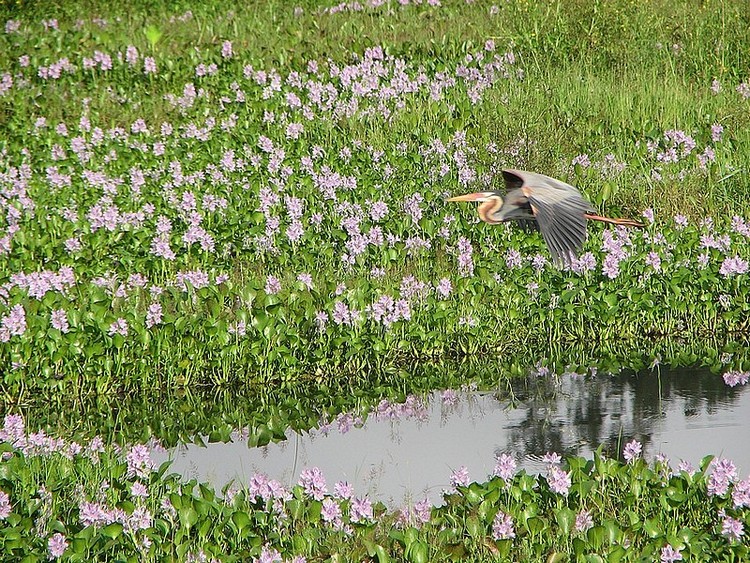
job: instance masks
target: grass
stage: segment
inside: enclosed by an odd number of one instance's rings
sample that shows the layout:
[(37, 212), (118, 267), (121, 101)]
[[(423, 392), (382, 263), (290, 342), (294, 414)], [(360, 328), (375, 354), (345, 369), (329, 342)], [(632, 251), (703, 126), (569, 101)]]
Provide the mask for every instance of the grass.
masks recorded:
[[(260, 381), (278, 369), (308, 370), (322, 365), (360, 369), (368, 350), (388, 351), (402, 363), (421, 350), (430, 358), (457, 348), (469, 353), (492, 349), (500, 342), (632, 339), (644, 334), (676, 334), (693, 338), (744, 331), (744, 285), (718, 274), (726, 258), (745, 257), (745, 236), (728, 222), (748, 211), (748, 101), (734, 88), (746, 78), (741, 56), (747, 38), (746, 15), (734, 3), (668, 5), (505, 2), (495, 10), (484, 4), (447, 3), (442, 7), (389, 5), (327, 14), (317, 4), (302, 4), (300, 13), (288, 4), (186, 5), (175, 11), (146, 3), (113, 10), (104, 4), (67, 4), (52, 14), (43, 3), (5, 4), (9, 32), (1, 36), (0, 66), (14, 84), (0, 99), (8, 186), (25, 164), (30, 167), (25, 193), (43, 213), (34, 212), (21, 196), (12, 205), (23, 210), (18, 234), (8, 227), (9, 252), (1, 258), (6, 275), (70, 266), (78, 278), (75, 294), (47, 295), (41, 305), (14, 287), (5, 307), (23, 306), (30, 329), (7, 353), (6, 362), (49, 379), (101, 375), (121, 380), (167, 370), (170, 382), (184, 379), (180, 372), (233, 373), (249, 363), (259, 366)], [(624, 276), (612, 283), (600, 272), (582, 278), (503, 268), (503, 251), (511, 246), (546, 255), (537, 237), (475, 225), (458, 206), (445, 206), (443, 197), (458, 190), (496, 184), (501, 166), (538, 170), (575, 182), (603, 213), (638, 216), (643, 208), (654, 208), (658, 221), (635, 246)], [(407, 274), (431, 286), (445, 276), (457, 297), (411, 301), (413, 321), (393, 330), (317, 330), (313, 320), (322, 311), (332, 315), (338, 286), (346, 283), (343, 305), (363, 312), (385, 294), (393, 296)], [(365, 222), (391, 237), (420, 239), (431, 248), (414, 252), (398, 242), (371, 246), (350, 268), (341, 262), (357, 242), (340, 216), (367, 212), (338, 209), (320, 194), (319, 179), (357, 182), (355, 194), (338, 185), (336, 199), (362, 206), (380, 199), (390, 207), (386, 220)], [(440, 91), (393, 95), (383, 82), (380, 94), (352, 96), (338, 70), (362, 74), (364, 50), (383, 45), (387, 57), (384, 71), (427, 80)], [(360, 109), (316, 108), (308, 120), (285, 96), (309, 95), (293, 85), (295, 72), (336, 89), (336, 96)], [(712, 254), (706, 271), (694, 271), (705, 227), (671, 232), (669, 216), (680, 213), (695, 223), (716, 215), (717, 235), (728, 232), (733, 244)], [(149, 286), (173, 286), (177, 273), (188, 269), (229, 276), (229, 283), (189, 295), (171, 289), (151, 304)], [(289, 243), (281, 192), (303, 198), (303, 240)], [(179, 198), (206, 194), (226, 200), (227, 211), (205, 211), (189, 220)], [(137, 272), (148, 284), (124, 297), (92, 285), (97, 277), (115, 275), (120, 285)], [(256, 144), (263, 135), (282, 148), (291, 176), (280, 179)], [(671, 148), (665, 133), (681, 130), (698, 146), (675, 163), (657, 160)], [(114, 206), (122, 213), (147, 213), (133, 224), (96, 228), (91, 214)], [(166, 240), (177, 249), (174, 261), (153, 255), (157, 215), (173, 226)], [(487, 45), (487, 40), (516, 57), (487, 80)], [(454, 268), (459, 240), (473, 244), (474, 278)], [(75, 333), (46, 333), (52, 311), (67, 310)], [(163, 307), (165, 327), (144, 332), (142, 324), (149, 305)], [(192, 220), (211, 238), (210, 251), (184, 241)], [(237, 342), (228, 328), (246, 322), (265, 341)], [(74, 66), (58, 79), (42, 79), (38, 74), (65, 56)], [(280, 77), (278, 95), (246, 71), (248, 65)], [(281, 203), (258, 213), (261, 190), (271, 185)], [(404, 216), (405, 201), (417, 194), (422, 200), (418, 223)], [(299, 272), (315, 272), (315, 289), (308, 294), (293, 284)], [(109, 70), (83, 68), (96, 51), (113, 59)], [(227, 151), (257, 164), (229, 170), (221, 162)], [(285, 288), (278, 298), (264, 291), (266, 275), (278, 276)], [(708, 293), (724, 296), (737, 307), (700, 306)], [(297, 120), (306, 129), (299, 139), (289, 139), (283, 121)], [(655, 251), (666, 264), (660, 277), (643, 261)], [(302, 163), (317, 146), (325, 153), (309, 172)], [(118, 318), (130, 325), (130, 336), (110, 334)], [(73, 136), (78, 134), (89, 156), (75, 157)], [(25, 374), (7, 373), (5, 384), (14, 390)], [(280, 252), (268, 252), (262, 241), (269, 230)], [(715, 150), (715, 160), (699, 165), (699, 150)], [(145, 56), (153, 56), (159, 71), (143, 73)], [(123, 60), (128, 45), (139, 51), (133, 65)], [(215, 74), (197, 77), (196, 68), (216, 64)], [(458, 321), (471, 317), (484, 328), (469, 330)], [(436, 140), (448, 147), (446, 155), (430, 154)], [(140, 118), (150, 130), (145, 134), (130, 131)], [(225, 40), (232, 40), (232, 58), (220, 55)], [(571, 166), (582, 154), (592, 163), (590, 167)], [(195, 84), (196, 98), (184, 98), (186, 84)], [(128, 185), (141, 173), (142, 186), (129, 192)], [(714, 125), (723, 126), (722, 140), (712, 140)], [(370, 279), (371, 268), (382, 268), (385, 278)], [(67, 137), (52, 130), (61, 122), (68, 126)], [(184, 137), (189, 130), (208, 137), (205, 141)], [(308, 61), (318, 61), (323, 71), (309, 72)], [(724, 86), (718, 94), (710, 89), (714, 77)], [(589, 249), (601, 244), (593, 227)], [(82, 116), (94, 130), (79, 132)], [(314, 212), (324, 217), (318, 226), (309, 223)], [(44, 30), (53, 16), (59, 29)], [(674, 306), (654, 309), (656, 301)]]

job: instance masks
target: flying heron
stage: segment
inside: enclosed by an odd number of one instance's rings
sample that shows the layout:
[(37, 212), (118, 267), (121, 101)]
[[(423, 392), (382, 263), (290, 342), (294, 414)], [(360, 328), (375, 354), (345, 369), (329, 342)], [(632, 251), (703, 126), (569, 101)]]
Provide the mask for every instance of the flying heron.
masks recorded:
[(481, 220), (492, 225), (515, 220), (525, 227), (538, 228), (549, 248), (555, 262), (570, 264), (580, 251), (587, 236), (586, 219), (617, 225), (643, 228), (644, 224), (634, 220), (610, 218), (596, 215), (591, 205), (574, 186), (542, 174), (504, 168), (502, 172), (506, 190), (502, 191), (489, 191), (472, 193), (450, 198), (446, 201), (479, 201), (478, 213)]

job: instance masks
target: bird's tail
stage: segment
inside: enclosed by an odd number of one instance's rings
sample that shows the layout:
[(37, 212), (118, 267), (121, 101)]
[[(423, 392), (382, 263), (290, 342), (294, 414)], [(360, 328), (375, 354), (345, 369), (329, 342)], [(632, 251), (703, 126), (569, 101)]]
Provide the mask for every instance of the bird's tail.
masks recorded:
[(632, 227), (643, 228), (646, 226), (642, 223), (631, 219), (615, 218), (609, 218), (593, 214), (588, 213), (584, 215), (586, 219), (591, 220), (598, 221), (610, 224), (623, 226), (628, 227)]

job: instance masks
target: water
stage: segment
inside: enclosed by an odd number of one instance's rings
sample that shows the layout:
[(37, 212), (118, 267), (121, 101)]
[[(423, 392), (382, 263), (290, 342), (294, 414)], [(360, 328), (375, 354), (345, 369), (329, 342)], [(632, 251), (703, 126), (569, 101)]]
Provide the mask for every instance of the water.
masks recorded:
[(174, 460), (172, 470), (220, 488), (232, 480), (238, 485), (246, 484), (253, 472), (262, 472), (290, 487), (297, 482), (301, 469), (317, 465), (325, 474), (331, 489), (335, 481), (344, 480), (354, 485), (356, 495), (367, 494), (394, 507), (426, 497), (439, 504), (443, 490), (448, 488), (451, 472), (465, 465), (472, 480), (484, 480), (493, 471), (495, 454), (509, 453), (529, 472), (544, 471), (543, 455), (548, 452), (589, 456), (600, 443), (614, 456), (633, 437), (642, 442), (647, 459), (664, 453), (675, 467), (681, 459), (697, 465), (705, 455), (713, 454), (733, 459), (743, 474), (750, 469), (750, 385), (729, 388), (720, 376), (703, 370), (676, 370), (629, 375), (569, 376), (540, 378), (514, 383), (512, 388), (494, 393), (473, 391), (437, 392), (379, 415), (371, 413), (362, 427), (352, 426), (353, 416), (342, 416), (327, 433), (317, 430), (302, 434), (288, 433), (288, 441), (250, 449), (238, 433), (234, 442), (183, 446), (153, 456), (160, 462), (171, 456)]

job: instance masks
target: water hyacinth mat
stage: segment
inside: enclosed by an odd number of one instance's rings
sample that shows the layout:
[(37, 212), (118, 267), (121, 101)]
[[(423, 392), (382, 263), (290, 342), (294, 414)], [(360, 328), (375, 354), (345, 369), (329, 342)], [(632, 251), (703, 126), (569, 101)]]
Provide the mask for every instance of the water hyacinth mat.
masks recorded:
[[(351, 415), (363, 416), (437, 390), (475, 388), (495, 393), (528, 376), (553, 379), (566, 372), (660, 371), (660, 366), (705, 366), (739, 393), (747, 384), (750, 126), (750, 23), (743, 2), (709, 0), (701, 6), (663, 2), (549, 3), (392, 0), (157, 5), (139, 0), (125, 4), (0, 1), (0, 414), (0, 552), (3, 560), (120, 561), (742, 561), (747, 559), (748, 469), (715, 452), (694, 466), (648, 455), (648, 444), (630, 438), (585, 457), (548, 455), (538, 475), (521, 469), (514, 453), (500, 453), (491, 475), (471, 475), (456, 467), (441, 504), (415, 500), (397, 508), (307, 466), (286, 483), (257, 473), (243, 488), (201, 485), (152, 462), (152, 447), (227, 439), (244, 430), (249, 446), (268, 444)], [(588, 225), (588, 239), (575, 262), (559, 267), (538, 232), (480, 222), (473, 205), (445, 203), (450, 196), (501, 187), (503, 167), (541, 172), (575, 185), (598, 213), (644, 221), (643, 230)]]

